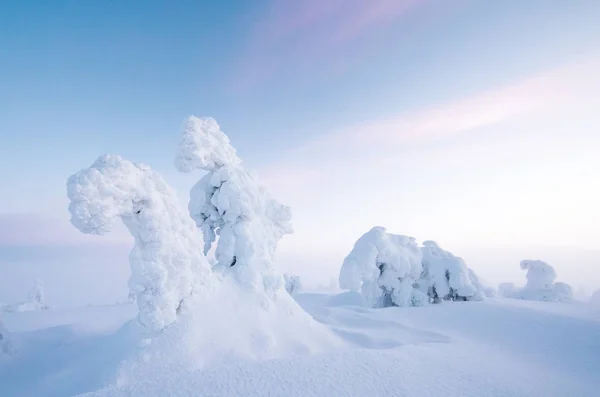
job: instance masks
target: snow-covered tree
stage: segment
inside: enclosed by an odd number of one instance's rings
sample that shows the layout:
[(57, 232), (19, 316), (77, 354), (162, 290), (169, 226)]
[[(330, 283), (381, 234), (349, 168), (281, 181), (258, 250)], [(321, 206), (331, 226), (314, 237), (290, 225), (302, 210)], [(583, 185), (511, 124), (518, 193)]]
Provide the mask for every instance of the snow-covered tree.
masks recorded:
[(215, 120), (211, 118), (202, 119), (191, 116), (185, 123), (178, 154), (175, 160), (176, 167), (182, 172), (188, 173), (198, 169), (208, 172), (190, 191), (189, 213), (204, 236), (204, 254), (208, 253), (219, 235), (215, 251), (216, 264), (214, 268), (225, 275), (233, 274), (240, 285), (252, 290), (266, 292), (270, 297), (285, 286), (281, 273), (275, 264), (275, 254), (277, 243), (286, 234), (292, 233), (290, 209), (270, 197), (264, 188), (260, 186), (255, 176), (247, 170)]
[(71, 223), (83, 233), (101, 235), (110, 232), (119, 217), (136, 241), (130, 255), (131, 275), (128, 286), (135, 294), (139, 311), (138, 318), (140, 323), (152, 331), (161, 330), (175, 321), (177, 314), (191, 293), (200, 293), (213, 286), (216, 280), (200, 248), (201, 237), (191, 219), (181, 210), (179, 201), (173, 189), (155, 172), (144, 164), (135, 164), (115, 155), (100, 156), (89, 168), (84, 169), (70, 177), (67, 184), (67, 191), (70, 202)]
[(290, 295), (292, 295), (301, 291), (302, 290), (302, 286), (301, 281), (299, 276), (292, 276), (285, 274), (284, 273), (285, 287), (285, 288)]
[(340, 288), (361, 292), (367, 302), (374, 307), (401, 306), (415, 306), (427, 303), (427, 297), (424, 293), (413, 286), (419, 279), (422, 271), (422, 254), (414, 238), (405, 236), (388, 233), (384, 227), (377, 226), (373, 228), (358, 239), (349, 255), (344, 260), (339, 277)]
[(434, 303), (444, 300), (460, 301), (477, 300), (481, 300), (485, 299), (484, 289), (475, 273), (470, 269), (466, 265), (462, 258), (454, 256), (453, 254), (440, 248), (436, 242), (432, 241), (425, 241), (421, 249), (423, 256), (422, 262), (423, 266), (423, 271), (422, 280), (426, 280), (428, 288), (428, 294)]
[(514, 298), (518, 290), (517, 286), (513, 283), (509, 282), (503, 282), (505, 283), (500, 283), (498, 286), (498, 293), (500, 297), (509, 298)]
[(499, 292), (502, 297), (528, 300), (569, 302), (573, 300), (573, 290), (570, 285), (562, 282), (555, 282), (557, 276), (554, 268), (545, 262), (538, 260), (522, 260), (520, 264), (521, 269), (527, 271), (526, 277), (527, 281), (526, 285), (520, 289), (511, 283), (502, 283), (499, 287)]
[(3, 354), (12, 354), (14, 351), (14, 347), (8, 331), (3, 324), (1, 318), (0, 321), (0, 355)]
[(594, 306), (600, 308), (600, 290), (599, 290), (595, 292), (594, 292), (590, 298), (589, 302)]
[(45, 297), (43, 285), (42, 280), (36, 279), (33, 287), (29, 294), (29, 301), (35, 305), (39, 310), (46, 310), (50, 308), (45, 302)]
[(375, 307), (400, 306), (419, 306), (429, 303), (438, 303), (444, 300), (485, 300), (485, 290), (475, 273), (467, 267), (463, 260), (442, 249), (434, 241), (426, 241), (420, 248), (414, 238), (388, 233), (384, 227), (375, 227), (357, 240), (349, 255), (345, 258), (340, 272), (339, 283), (341, 288), (361, 292), (366, 302)]

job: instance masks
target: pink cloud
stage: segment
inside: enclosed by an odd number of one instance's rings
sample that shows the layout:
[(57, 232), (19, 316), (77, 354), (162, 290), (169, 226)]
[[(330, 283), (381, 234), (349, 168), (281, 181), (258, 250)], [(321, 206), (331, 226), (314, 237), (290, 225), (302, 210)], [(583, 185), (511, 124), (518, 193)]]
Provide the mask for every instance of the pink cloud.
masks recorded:
[(280, 69), (287, 67), (309, 64), (318, 59), (328, 56), (345, 47), (355, 39), (398, 20), (412, 9), (429, 0), (313, 0), (295, 1), (273, 0), (264, 18), (257, 23), (249, 39), (246, 50), (243, 55), (235, 84), (235, 88), (244, 88), (267, 78)]

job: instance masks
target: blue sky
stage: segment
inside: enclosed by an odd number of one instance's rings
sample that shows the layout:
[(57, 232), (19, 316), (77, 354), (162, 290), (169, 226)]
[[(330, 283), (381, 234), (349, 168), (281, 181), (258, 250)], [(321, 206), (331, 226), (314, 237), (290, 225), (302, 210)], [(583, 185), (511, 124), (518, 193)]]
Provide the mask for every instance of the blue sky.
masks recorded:
[[(24, 262), (37, 264), (28, 271), (20, 270), (17, 284), (37, 272), (50, 273), (39, 253), (53, 250), (53, 264), (74, 245), (98, 244), (71, 231), (66, 210), (65, 179), (106, 151), (151, 164), (181, 192), (183, 201), (195, 176), (177, 176), (172, 163), (183, 118), (191, 114), (215, 117), (249, 166), (258, 170), (269, 190), (294, 209), (297, 234), (283, 241), (282, 260), (299, 272), (322, 273), (314, 263), (326, 262), (331, 277), (358, 236), (376, 223), (385, 225), (393, 232), (441, 241), (442, 246), (477, 263), (489, 278), (521, 278), (516, 255), (553, 255), (547, 247), (560, 247), (584, 256), (576, 262), (597, 263), (585, 250), (600, 242), (593, 226), (600, 216), (594, 201), (599, 195), (589, 181), (598, 178), (596, 149), (600, 149), (596, 111), (599, 101), (600, 1), (364, 0), (299, 1), (265, 0), (257, 1), (155, 1), (139, 2), (23, 1), (0, 4), (0, 134), (2, 138), (0, 179), (6, 187), (0, 197), (0, 260), (8, 270)], [(486, 264), (486, 254), (513, 247), (503, 271)], [(72, 266), (87, 259), (84, 250), (79, 250)], [(558, 266), (559, 277), (569, 270), (568, 259)], [(315, 247), (311, 255), (301, 256), (308, 244)], [(122, 244), (122, 235), (105, 243)]]

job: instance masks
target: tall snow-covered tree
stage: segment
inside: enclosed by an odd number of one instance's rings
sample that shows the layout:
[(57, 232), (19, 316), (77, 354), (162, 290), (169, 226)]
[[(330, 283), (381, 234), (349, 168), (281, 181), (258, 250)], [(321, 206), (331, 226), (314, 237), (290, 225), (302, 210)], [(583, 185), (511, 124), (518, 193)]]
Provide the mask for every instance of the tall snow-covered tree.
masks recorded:
[(215, 255), (216, 261), (214, 268), (226, 275), (233, 274), (241, 286), (258, 291), (262, 291), (271, 296), (284, 287), (282, 274), (275, 264), (275, 253), (278, 241), (286, 234), (292, 233), (290, 208), (271, 198), (264, 188), (260, 186), (255, 176), (245, 168), (233, 147), (214, 119), (191, 117), (185, 123), (178, 154), (175, 160), (176, 167), (182, 172), (188, 173), (198, 169), (208, 172), (190, 191), (189, 213), (204, 236), (204, 254), (216, 243)]
[(201, 237), (191, 219), (181, 210), (179, 201), (173, 189), (155, 172), (144, 164), (135, 164), (115, 155), (105, 155), (100, 157), (89, 167), (68, 178), (67, 191), (70, 202), (71, 223), (83, 233), (101, 235), (110, 232), (117, 219), (121, 219), (135, 240), (135, 244), (130, 254), (131, 276), (129, 282), (130, 290), (134, 292), (139, 310), (138, 318), (140, 323), (152, 331), (159, 331), (175, 321), (179, 310), (192, 293), (201, 293), (214, 287), (216, 280), (201, 250)]
[(569, 302), (573, 300), (573, 290), (570, 285), (562, 282), (555, 282), (557, 275), (553, 267), (547, 263), (539, 260), (522, 260), (520, 264), (521, 269), (527, 271), (526, 277), (527, 281), (526, 285), (520, 288), (516, 287), (511, 283), (504, 283), (500, 284), (499, 289), (501, 296), (508, 298), (514, 298), (528, 300)]

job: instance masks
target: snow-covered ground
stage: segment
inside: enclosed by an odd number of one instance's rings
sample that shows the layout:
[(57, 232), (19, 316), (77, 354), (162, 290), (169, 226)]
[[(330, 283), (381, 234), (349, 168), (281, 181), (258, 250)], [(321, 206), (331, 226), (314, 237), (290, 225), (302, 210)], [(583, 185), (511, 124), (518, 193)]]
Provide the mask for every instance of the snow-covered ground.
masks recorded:
[[(51, 397), (79, 395), (92, 396), (377, 396), (558, 396), (600, 396), (600, 309), (583, 303), (538, 302), (509, 299), (492, 299), (482, 302), (450, 302), (422, 307), (372, 309), (364, 307), (360, 293), (346, 292), (336, 295), (321, 293), (299, 293), (294, 296), (302, 308), (316, 319), (314, 335), (296, 335), (303, 343), (269, 346), (270, 341), (285, 340), (281, 338), (264, 338), (261, 332), (306, 333), (304, 327), (297, 331), (294, 322), (271, 323), (274, 316), (259, 317), (247, 312), (256, 302), (225, 305), (207, 316), (205, 330), (194, 331), (196, 336), (180, 347), (168, 345), (153, 349), (135, 343), (141, 328), (135, 324), (136, 306), (132, 304), (74, 309), (4, 313), (3, 320), (19, 353), (0, 358), (0, 395), (4, 397), (46, 396)], [(225, 313), (237, 307), (235, 316), (224, 322)], [(211, 327), (221, 314), (221, 327)], [(206, 308), (197, 308), (199, 313), (208, 313)]]

